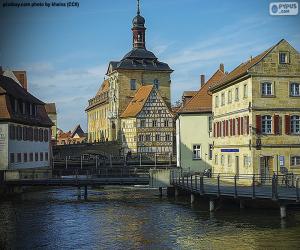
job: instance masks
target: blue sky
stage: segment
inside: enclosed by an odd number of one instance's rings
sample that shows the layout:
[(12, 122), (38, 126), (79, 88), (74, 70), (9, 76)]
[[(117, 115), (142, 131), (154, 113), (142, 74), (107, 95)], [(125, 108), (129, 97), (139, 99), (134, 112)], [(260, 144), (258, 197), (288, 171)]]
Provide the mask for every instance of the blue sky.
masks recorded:
[[(64, 130), (71, 130), (79, 123), (86, 130), (86, 115), (84, 111), (90, 98), (95, 94), (103, 79), (110, 60), (120, 60), (131, 48), (131, 22), (136, 13), (136, 0), (130, 0), (79, 0), (80, 8), (47, 7), (41, 8), (3, 8), (1, 0), (0, 13), (1, 34), (0, 45), (0, 63), (4, 68), (23, 69), (28, 72), (29, 88), (32, 93), (43, 101), (56, 103), (58, 112), (58, 126)], [(220, 63), (225, 63), (225, 71), (230, 71), (240, 63), (270, 47), (284, 37), (300, 52), (300, 16), (269, 16), (269, 1), (264, 0), (224, 1), (211, 0), (207, 1), (199, 0), (141, 0), (141, 14), (145, 17), (147, 30), (146, 38), (147, 48), (155, 53), (159, 60), (168, 63), (174, 71), (172, 75), (172, 102), (178, 100), (184, 90), (195, 90), (199, 88), (200, 74), (206, 74), (206, 79), (218, 68)]]

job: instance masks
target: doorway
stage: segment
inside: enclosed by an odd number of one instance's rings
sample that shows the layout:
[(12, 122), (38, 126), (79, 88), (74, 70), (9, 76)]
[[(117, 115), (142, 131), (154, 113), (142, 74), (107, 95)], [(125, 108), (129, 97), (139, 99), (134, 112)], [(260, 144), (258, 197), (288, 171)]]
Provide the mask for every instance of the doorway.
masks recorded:
[(272, 169), (273, 171), (273, 157), (271, 156), (264, 156), (260, 158), (260, 167), (261, 183), (263, 184), (269, 181), (270, 181), (271, 177), (273, 174)]

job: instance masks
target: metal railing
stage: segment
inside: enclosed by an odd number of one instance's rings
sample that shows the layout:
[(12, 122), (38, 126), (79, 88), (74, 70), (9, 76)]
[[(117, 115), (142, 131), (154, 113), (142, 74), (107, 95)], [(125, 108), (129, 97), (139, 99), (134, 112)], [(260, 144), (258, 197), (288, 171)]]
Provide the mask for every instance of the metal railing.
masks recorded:
[(252, 199), (259, 198), (269, 198), (274, 200), (283, 199), (294, 200), (298, 202), (300, 201), (300, 178), (294, 175), (282, 175), (264, 176), (256, 174), (233, 175), (225, 174), (212, 174), (211, 178), (201, 175), (196, 175), (184, 173), (182, 173), (175, 175), (171, 175), (171, 184), (178, 186), (191, 191), (200, 193), (202, 195), (207, 194), (220, 196), (223, 195), (228, 195), (237, 198), (238, 196), (251, 197)]

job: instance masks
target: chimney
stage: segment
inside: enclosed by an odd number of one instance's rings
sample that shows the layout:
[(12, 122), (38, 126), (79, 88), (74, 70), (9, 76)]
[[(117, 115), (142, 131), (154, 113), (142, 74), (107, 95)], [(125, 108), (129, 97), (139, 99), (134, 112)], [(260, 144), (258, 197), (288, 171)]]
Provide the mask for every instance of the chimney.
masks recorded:
[(200, 75), (200, 80), (201, 78), (200, 83), (200, 90), (201, 88), (205, 83), (205, 75), (201, 74), (203, 75)]
[(222, 71), (224, 74), (224, 65), (225, 64), (221, 63), (219, 68), (221, 72)]

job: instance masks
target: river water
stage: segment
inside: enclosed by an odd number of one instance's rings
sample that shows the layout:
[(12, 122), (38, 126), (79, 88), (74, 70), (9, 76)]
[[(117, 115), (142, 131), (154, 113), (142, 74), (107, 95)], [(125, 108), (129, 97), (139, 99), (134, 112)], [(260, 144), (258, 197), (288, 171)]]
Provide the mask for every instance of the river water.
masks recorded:
[(89, 197), (87, 201), (77, 199), (77, 189), (70, 188), (43, 190), (27, 193), (17, 197), (0, 201), (0, 249), (244, 249), (300, 249), (300, 210), (288, 211), (288, 218), (284, 220), (279, 219), (279, 210), (259, 210), (247, 209), (241, 210), (236, 207), (226, 207), (209, 214), (206, 202), (191, 206), (186, 198), (177, 199), (164, 197), (160, 198), (157, 190), (148, 190), (128, 188), (119, 189), (111, 187), (103, 189), (89, 190)]

